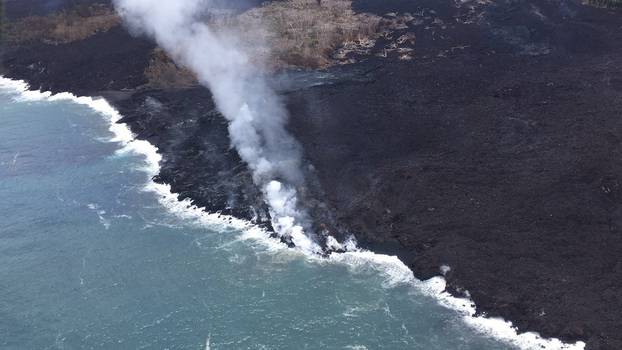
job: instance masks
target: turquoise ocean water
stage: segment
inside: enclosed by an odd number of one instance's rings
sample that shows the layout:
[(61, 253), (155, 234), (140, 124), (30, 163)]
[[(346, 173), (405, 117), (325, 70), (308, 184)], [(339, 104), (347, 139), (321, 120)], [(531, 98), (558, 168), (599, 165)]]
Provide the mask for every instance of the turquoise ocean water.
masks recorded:
[(151, 175), (145, 156), (113, 141), (107, 118), (85, 105), (68, 100), (22, 100), (16, 92), (0, 89), (0, 349), (440, 349), (515, 349), (506, 342), (500, 342), (469, 326), (459, 312), (441, 305), (437, 299), (409, 282), (400, 268), (383, 270), (382, 264), (364, 263), (354, 257), (334, 260), (313, 259), (261, 237), (262, 233), (219, 223), (217, 219), (201, 220), (171, 209), (157, 192), (146, 190)]

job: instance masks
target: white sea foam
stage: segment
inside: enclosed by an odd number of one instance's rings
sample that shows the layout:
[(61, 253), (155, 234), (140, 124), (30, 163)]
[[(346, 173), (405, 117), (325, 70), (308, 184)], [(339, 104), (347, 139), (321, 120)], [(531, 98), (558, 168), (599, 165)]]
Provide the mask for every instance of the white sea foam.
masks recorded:
[(313, 254), (321, 253), (321, 248), (312, 238), (310, 217), (297, 201), (298, 190), (303, 181), (303, 174), (300, 167), (302, 161), (300, 144), (286, 130), (287, 110), (279, 97), (265, 79), (265, 75), (259, 70), (261, 57), (253, 56), (240, 41), (246, 31), (239, 32), (230, 26), (214, 28), (204, 20), (204, 15), (215, 9), (210, 1), (194, 0), (180, 0), (164, 2), (155, 0), (114, 0), (113, 4), (119, 15), (132, 30), (152, 38), (166, 51), (175, 62), (193, 71), (199, 83), (209, 88), (218, 111), (229, 121), (228, 128), (231, 144), (250, 170), (254, 183), (262, 192), (272, 219), (272, 226), (276, 234), (293, 242), (299, 248)]
[(545, 350), (581, 350), (585, 348), (585, 343), (580, 341), (571, 345), (554, 338), (548, 339), (542, 338), (539, 334), (531, 332), (519, 333), (511, 322), (498, 318), (490, 318), (476, 315), (476, 306), (470, 299), (454, 297), (446, 291), (446, 280), (440, 276), (424, 281), (416, 279), (410, 269), (396, 257), (360, 250), (360, 251), (333, 254), (328, 258), (334, 262), (344, 263), (355, 272), (372, 268), (385, 277), (384, 285), (390, 287), (401, 285), (410, 285), (427, 295), (433, 297), (442, 305), (457, 312), (466, 324), (480, 333), (488, 335), (524, 350), (540, 349)]
[[(314, 261), (344, 264), (355, 273), (372, 269), (384, 277), (384, 286), (391, 287), (402, 285), (409, 285), (426, 294), (433, 297), (442, 305), (457, 312), (465, 323), (480, 333), (488, 335), (524, 350), (538, 349), (543, 350), (583, 350), (586, 344), (580, 341), (573, 344), (564, 343), (556, 338), (546, 339), (535, 333), (518, 333), (512, 323), (501, 319), (476, 316), (476, 307), (470, 299), (453, 297), (446, 290), (446, 280), (441, 276), (422, 281), (415, 278), (411, 270), (395, 256), (379, 254), (357, 248), (354, 236), (341, 243), (330, 236), (329, 243), (336, 248), (345, 249), (346, 253), (332, 254), (326, 259), (322, 259), (317, 255), (307, 253), (312, 249), (290, 249), (277, 239), (271, 238), (268, 232), (247, 221), (216, 213), (209, 213), (194, 205), (188, 200), (179, 201), (176, 195), (172, 193), (169, 185), (156, 183), (149, 180), (144, 189), (156, 193), (161, 204), (174, 214), (188, 221), (219, 230), (233, 230), (242, 232), (238, 240), (258, 242), (270, 251), (287, 252), (303, 255)], [(86, 105), (107, 118), (110, 124), (109, 129), (114, 136), (111, 141), (118, 142), (123, 146), (119, 152), (131, 152), (144, 155), (147, 166), (143, 170), (151, 177), (158, 173), (161, 158), (156, 147), (146, 141), (135, 140), (127, 125), (118, 123), (122, 116), (103, 98), (78, 97), (68, 93), (53, 94), (46, 92), (29, 90), (26, 82), (8, 79), (0, 76), (0, 89), (17, 94), (15, 99), (23, 101), (37, 101), (46, 100), (51, 101), (68, 100), (79, 104)]]
[(209, 334), (206, 340), (205, 347), (204, 349), (207, 350), (211, 350), (210, 341), (211, 343), (211, 334)]

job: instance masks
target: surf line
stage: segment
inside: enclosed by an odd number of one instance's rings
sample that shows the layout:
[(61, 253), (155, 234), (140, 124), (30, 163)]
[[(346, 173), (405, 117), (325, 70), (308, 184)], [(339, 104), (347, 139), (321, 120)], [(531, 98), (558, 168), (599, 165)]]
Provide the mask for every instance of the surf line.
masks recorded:
[(486, 335), (523, 350), (585, 350), (585, 342), (565, 343), (555, 338), (544, 338), (534, 332), (519, 333), (510, 321), (476, 315), (476, 305), (468, 298), (460, 298), (450, 295), (446, 290), (446, 281), (441, 275), (424, 281), (417, 279), (409, 268), (395, 256), (380, 254), (358, 248), (353, 240), (342, 243), (329, 239), (328, 244), (338, 245), (346, 250), (344, 253), (333, 253), (324, 258), (297, 248), (290, 248), (279, 240), (270, 236), (269, 232), (248, 221), (217, 213), (210, 213), (195, 205), (188, 199), (180, 201), (172, 191), (170, 185), (157, 183), (152, 180), (159, 172), (162, 158), (156, 147), (147, 141), (137, 139), (126, 124), (119, 122), (123, 116), (102, 97), (76, 96), (67, 92), (54, 94), (50, 92), (31, 90), (26, 81), (9, 79), (0, 75), (0, 90), (13, 95), (16, 102), (55, 101), (68, 101), (87, 106), (107, 120), (112, 137), (108, 141), (118, 143), (121, 147), (117, 152), (121, 154), (133, 153), (144, 157), (145, 165), (142, 169), (148, 177), (144, 190), (155, 193), (160, 203), (169, 211), (182, 219), (219, 231), (225, 230), (242, 232), (238, 239), (244, 241), (255, 241), (271, 251), (292, 252), (316, 262), (343, 264), (353, 269), (360, 267), (371, 267), (383, 276), (387, 288), (403, 285), (408, 285), (437, 300), (440, 305), (455, 311), (466, 324), (477, 332)]

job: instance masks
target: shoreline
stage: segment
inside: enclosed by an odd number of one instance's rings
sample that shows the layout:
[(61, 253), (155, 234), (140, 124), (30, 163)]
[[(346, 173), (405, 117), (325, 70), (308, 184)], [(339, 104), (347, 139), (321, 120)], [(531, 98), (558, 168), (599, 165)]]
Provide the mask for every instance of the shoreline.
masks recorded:
[(311, 254), (298, 248), (289, 247), (273, 236), (264, 228), (245, 220), (218, 213), (210, 213), (194, 204), (188, 199), (178, 200), (177, 195), (171, 191), (170, 185), (153, 182), (153, 178), (159, 174), (161, 157), (156, 146), (135, 136), (127, 124), (121, 122), (122, 116), (104, 97), (76, 96), (69, 92), (54, 93), (37, 90), (30, 90), (28, 83), (22, 80), (14, 80), (0, 75), (0, 88), (11, 89), (21, 95), (22, 101), (68, 101), (87, 106), (105, 118), (109, 123), (109, 130), (114, 136), (108, 141), (118, 143), (121, 147), (116, 152), (132, 152), (145, 158), (146, 167), (142, 170), (149, 176), (144, 190), (154, 193), (163, 207), (182, 218), (195, 221), (202, 226), (215, 227), (229, 227), (243, 232), (240, 239), (253, 240), (273, 250), (284, 250), (294, 252), (306, 258), (319, 263), (338, 263), (349, 267), (365, 265), (372, 265), (377, 272), (386, 275), (388, 287), (406, 284), (433, 298), (441, 305), (456, 312), (465, 323), (475, 331), (521, 349), (526, 350), (537, 348), (545, 350), (581, 350), (585, 348), (585, 342), (565, 343), (556, 338), (543, 338), (536, 332), (521, 332), (509, 321), (498, 318), (489, 318), (477, 314), (475, 304), (470, 299), (453, 296), (446, 290), (447, 283), (442, 275), (436, 276), (424, 281), (416, 278), (412, 270), (405, 265), (397, 256), (381, 254), (351, 246), (343, 253), (333, 252), (326, 257)]
[[(317, 224), (336, 223), (337, 230), (356, 233), (359, 245), (375, 252), (398, 256), (415, 275), (424, 280), (437, 276), (444, 265), (448, 291), (457, 296), (468, 296), (477, 303), (477, 313), (511, 320), (521, 329), (569, 341), (585, 340), (587, 349), (617, 349), (622, 347), (618, 326), (622, 316), (622, 302), (618, 292), (622, 287), (622, 163), (622, 123), (617, 116), (622, 109), (622, 77), (616, 67), (622, 66), (622, 50), (614, 44), (622, 41), (620, 12), (581, 5), (574, 1), (552, 3), (542, 0), (494, 4), (388, 0), (356, 0), (354, 10), (394, 18), (395, 14), (409, 13), (416, 18), (403, 29), (416, 37), (411, 57), (405, 61), (392, 52), (382, 59), (373, 54), (354, 57), (355, 63), (336, 70), (351, 76), (326, 85), (306, 86), (282, 92), (290, 110), (290, 132), (304, 145), (305, 163), (312, 164), (320, 193), (313, 196), (334, 218), (318, 215)], [(169, 184), (176, 197), (193, 201), (198, 207), (268, 224), (269, 216), (244, 164), (230, 147), (224, 120), (214, 108), (209, 91), (201, 88), (144, 89), (144, 75), (154, 43), (131, 36), (118, 27), (83, 40), (61, 45), (30, 44), (5, 50), (3, 73), (31, 82), (34, 87), (57, 92), (70, 91), (78, 95), (104, 95), (118, 109), (137, 136), (160, 148), (163, 158), (157, 182)]]

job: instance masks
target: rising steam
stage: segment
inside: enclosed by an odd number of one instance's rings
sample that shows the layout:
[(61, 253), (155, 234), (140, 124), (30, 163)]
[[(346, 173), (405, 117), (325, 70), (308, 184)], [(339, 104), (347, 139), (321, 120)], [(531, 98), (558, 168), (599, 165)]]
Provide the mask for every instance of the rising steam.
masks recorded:
[(295, 245), (308, 251), (319, 252), (321, 248), (304, 233), (310, 231), (310, 224), (306, 214), (297, 205), (297, 188), (303, 184), (303, 175), (301, 171), (301, 151), (299, 145), (285, 129), (287, 113), (278, 96), (268, 86), (256, 64), (251, 61), (238, 36), (234, 31), (215, 30), (208, 25), (205, 19), (212, 9), (213, 2), (209, 0), (181, 0), (169, 1), (147, 0), (115, 0), (115, 7), (132, 30), (150, 36), (178, 62), (194, 71), (200, 82), (212, 92), (217, 107), (229, 122), (229, 131), (232, 144), (253, 173), (253, 180), (262, 190), (266, 201), (269, 206), (274, 228), (279, 236), (290, 238)]

